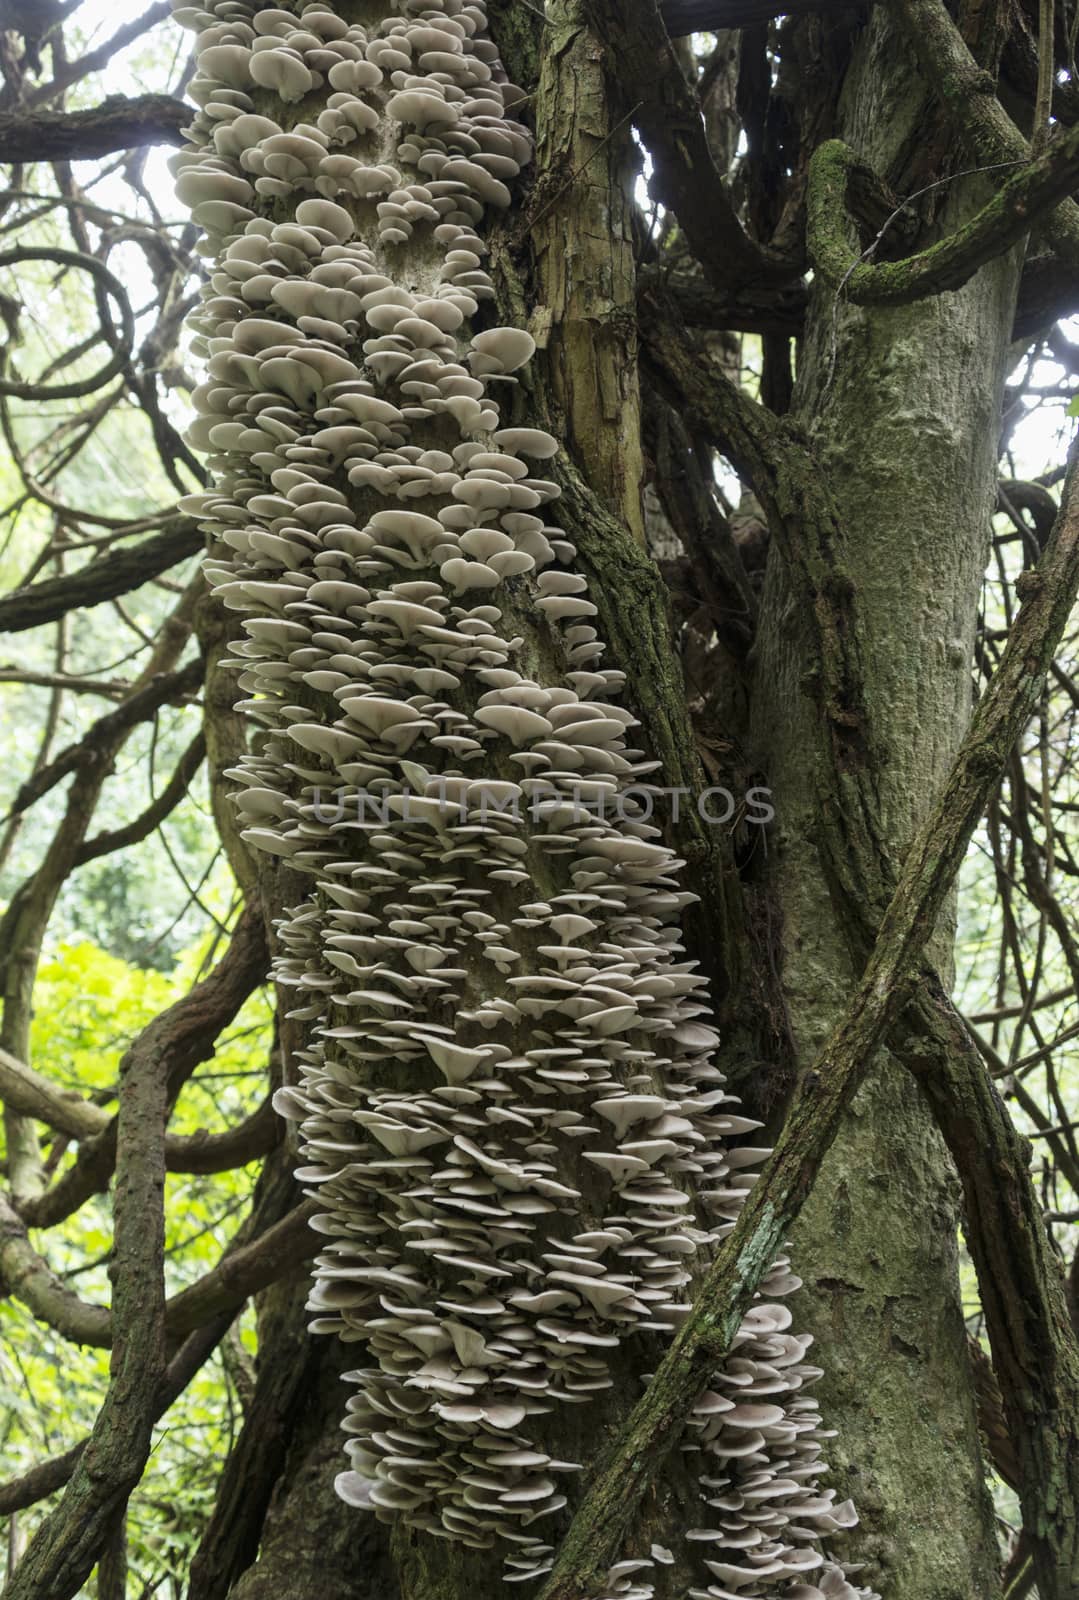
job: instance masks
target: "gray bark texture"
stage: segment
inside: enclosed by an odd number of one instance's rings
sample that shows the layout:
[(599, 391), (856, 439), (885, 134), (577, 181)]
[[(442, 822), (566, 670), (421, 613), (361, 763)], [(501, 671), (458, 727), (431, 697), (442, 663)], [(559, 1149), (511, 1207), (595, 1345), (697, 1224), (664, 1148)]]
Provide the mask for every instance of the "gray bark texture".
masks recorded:
[[(969, 667), (995, 487), (996, 434), (1017, 275), (1014, 252), (983, 269), (961, 290), (899, 308), (849, 307), (826, 285), (813, 295), (795, 409), (812, 438), (839, 510), (867, 648), (866, 708), (887, 763), (876, 777), (885, 839), (898, 862), (962, 735), (972, 706)], [(806, 1285), (799, 1302), (822, 1355), (821, 1405), (837, 1435), (830, 1454), (842, 1491), (857, 1499), (862, 1523), (850, 1540), (864, 1573), (891, 1600), (982, 1600), (996, 1593), (998, 1560), (991, 1508), (983, 1479), (957, 1272), (958, 1190), (954, 1169), (924, 1102), (898, 1062), (883, 1054), (859, 1096), (796, 1228), (792, 1251)], [(821, 824), (810, 708), (803, 681), (813, 662), (779, 561), (773, 559), (766, 587), (759, 644), (757, 750), (772, 783), (778, 820), (771, 874), (782, 916), (782, 978), (801, 1062), (811, 1059), (849, 997), (854, 973), (842, 915), (834, 908), (817, 843)], [(840, 135), (881, 173), (901, 174), (926, 113), (924, 89), (886, 12), (876, 10), (848, 74), (840, 111)], [(962, 221), (984, 196), (974, 182), (959, 180), (948, 189), (941, 230)], [(936, 960), (948, 972), (952, 926), (937, 931)]]

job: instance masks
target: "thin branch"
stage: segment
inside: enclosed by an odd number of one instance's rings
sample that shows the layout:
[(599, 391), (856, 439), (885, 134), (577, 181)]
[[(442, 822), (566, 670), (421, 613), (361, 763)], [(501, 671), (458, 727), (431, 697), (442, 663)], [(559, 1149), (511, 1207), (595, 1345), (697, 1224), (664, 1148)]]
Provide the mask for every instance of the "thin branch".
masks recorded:
[[(154, 1401), (154, 1421), (159, 1420), (179, 1396), (230, 1327), (235, 1315), (235, 1310), (225, 1310), (187, 1337), (170, 1359)], [(230, 1244), (229, 1250), (238, 1249), (261, 1238), (288, 1214), (295, 1201), (294, 1186), (286, 1164), (270, 1161), (263, 1170), (256, 1189), (256, 1199), (249, 1219)], [(86, 1446), (85, 1439), (60, 1455), (34, 1466), (27, 1473), (0, 1486), (0, 1515), (7, 1515), (30, 1506), (63, 1486), (70, 1478)]]
[(162, 791), (143, 812), (124, 827), (103, 832), (85, 841), (75, 859), (74, 866), (78, 867), (102, 856), (129, 847), (147, 837), (182, 801), (205, 758), (206, 746), (204, 734), (200, 731), (187, 747)]
[(130, 691), (131, 683), (118, 679), (112, 680), (81, 676), (73, 674), (38, 671), (3, 665), (0, 669), (0, 683), (10, 683), (21, 686), (56, 689), (78, 694), (90, 694), (113, 700), (120, 700)]
[(149, 719), (162, 706), (191, 694), (201, 685), (204, 665), (199, 657), (176, 671), (162, 674), (134, 691), (117, 708), (98, 719), (77, 743), (70, 745), (31, 778), (20, 786), (6, 817), (20, 815), (72, 772), (100, 765), (100, 751), (120, 734)]
[[(33, 1505), (62, 1488), (68, 1483), (87, 1446), (88, 1438), (84, 1438), (67, 1450), (30, 1468), (25, 1474), (0, 1485), (0, 1515), (9, 1515)], [(235, 1313), (226, 1313), (189, 1336), (169, 1362), (155, 1400), (154, 1421), (158, 1421), (184, 1390), (231, 1326)]]
[(140, 15), (122, 26), (100, 45), (75, 60), (67, 62), (56, 72), (54, 78), (32, 92), (26, 99), (30, 106), (45, 105), (73, 83), (107, 66), (115, 55), (155, 26), (169, 18), (171, 11), (169, 0), (159, 0)]
[[(717, 290), (706, 278), (685, 272), (673, 274), (655, 266), (639, 271), (638, 284), (643, 291), (660, 284), (676, 304), (687, 325), (715, 330), (732, 330), (760, 334), (771, 333), (798, 339), (803, 334), (808, 296), (805, 287), (796, 281), (782, 289), (755, 288), (751, 283), (733, 294)], [(647, 303), (642, 306), (642, 316), (647, 314)]]
[(19, 265), (32, 261), (41, 261), (88, 272), (95, 281), (95, 287), (112, 299), (120, 311), (121, 327), (112, 355), (98, 371), (86, 378), (56, 384), (10, 379), (0, 374), (0, 395), (39, 402), (83, 397), (103, 387), (129, 364), (134, 344), (135, 320), (127, 294), (119, 279), (96, 257), (83, 252), (50, 247), (19, 246), (0, 253), (0, 267)]
[[(227, 1311), (231, 1317), (254, 1294), (287, 1275), (321, 1249), (320, 1237), (310, 1226), (311, 1217), (321, 1208), (317, 1200), (307, 1200), (250, 1243), (228, 1246), (216, 1267), (165, 1302), (165, 1326), (171, 1338), (182, 1337)], [(0, 1279), (6, 1291), (24, 1303), (36, 1318), (76, 1344), (102, 1348), (112, 1348), (121, 1331), (114, 1310), (82, 1299), (58, 1279), (31, 1244), (20, 1218), (0, 1193)]]
[(268, 1098), (243, 1121), (219, 1133), (201, 1130), (189, 1135), (169, 1135), (166, 1144), (166, 1166), (168, 1171), (207, 1175), (233, 1170), (269, 1154), (282, 1139), (282, 1123)]
[(278, 1222), (247, 1244), (226, 1251), (217, 1266), (167, 1302), (166, 1323), (169, 1333), (174, 1336), (187, 1334), (223, 1312), (232, 1315), (254, 1294), (287, 1276), (320, 1250), (323, 1242), (310, 1226), (311, 1219), (322, 1207), (317, 1198), (302, 1202)]

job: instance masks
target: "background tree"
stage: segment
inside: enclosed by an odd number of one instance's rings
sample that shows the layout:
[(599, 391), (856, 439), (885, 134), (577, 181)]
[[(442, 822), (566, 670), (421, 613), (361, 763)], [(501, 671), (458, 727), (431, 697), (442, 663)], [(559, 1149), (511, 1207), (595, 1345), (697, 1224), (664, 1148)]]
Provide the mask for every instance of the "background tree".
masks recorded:
[[(492, 241), (497, 323), (528, 324), (539, 342), (527, 403), (561, 438), (559, 519), (578, 546), (613, 658), (668, 786), (770, 787), (777, 820), (763, 832), (741, 808), (721, 827), (705, 827), (691, 804), (664, 821), (702, 901), (685, 928), (722, 1027), (720, 1066), (768, 1131), (800, 1137), (820, 1048), (851, 1002), (908, 849), (953, 761), (977, 695), (995, 670), (1057, 513), (1076, 288), (1073, 20), (1067, 8), (945, 8), (928, 0), (796, 12), (694, 1), (498, 3), (491, 24), (536, 136), (536, 159)], [(224, 780), (248, 741), (221, 658), (241, 634), (198, 575), (202, 533), (174, 505), (204, 483), (203, 464), (181, 437), (198, 377), (181, 329), (208, 268), (152, 146), (179, 142), (188, 49), (161, 7), (103, 24), (84, 7), (5, 7), (0, 151), (15, 164), (4, 196), (6, 528), (4, 711), (15, 737), (3, 841), (5, 1191), (0, 1238), (11, 1481), (2, 1486), (12, 1593), (145, 1593), (420, 1596), (497, 1592), (494, 1566), (385, 1534), (334, 1498), (343, 1352), (304, 1333), (305, 1259), (317, 1247), (269, 1099), (303, 1037), (266, 990), (267, 926), (297, 895), (240, 841)], [(913, 991), (897, 969), (887, 987), (905, 998), (804, 1204), (793, 1238), (801, 1324), (816, 1332), (835, 1484), (862, 1516), (843, 1549), (886, 1596), (1009, 1594), (1068, 1595), (1076, 1586), (1075, 1362), (1063, 1295), (1074, 1309), (1075, 1033), (1073, 636), (1066, 634), (977, 832), (956, 905), (944, 913)], [(121, 1150), (115, 1241), (110, 1218), (118, 1066), (133, 1116), (162, 1129)], [(163, 1270), (138, 1248), (165, 1169), (163, 1327), (145, 1317)], [(675, 1482), (638, 1525), (675, 1534), (688, 1506)], [(125, 1373), (124, 1352), (156, 1341), (157, 1376)], [(99, 1454), (60, 1503), (91, 1423)], [(1049, 575), (1066, 601), (1065, 513)], [(111, 1388), (98, 1358), (120, 1327)], [(950, 1012), (934, 970), (965, 1009)]]

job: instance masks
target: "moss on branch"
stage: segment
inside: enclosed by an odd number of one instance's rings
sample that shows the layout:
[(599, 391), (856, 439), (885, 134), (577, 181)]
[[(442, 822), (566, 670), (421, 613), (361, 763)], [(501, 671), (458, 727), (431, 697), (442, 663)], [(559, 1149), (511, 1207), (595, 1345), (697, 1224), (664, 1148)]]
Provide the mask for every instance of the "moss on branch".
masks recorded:
[(962, 287), (978, 269), (1023, 239), (1036, 221), (1067, 196), (1079, 180), (1079, 126), (1006, 181), (988, 203), (966, 223), (925, 250), (899, 261), (875, 264), (869, 260), (885, 229), (869, 249), (860, 253), (848, 209), (848, 191), (858, 162), (852, 150), (840, 140), (829, 140), (818, 148), (811, 160), (807, 198), (808, 247), (815, 268), (848, 299), (859, 304), (900, 305)]

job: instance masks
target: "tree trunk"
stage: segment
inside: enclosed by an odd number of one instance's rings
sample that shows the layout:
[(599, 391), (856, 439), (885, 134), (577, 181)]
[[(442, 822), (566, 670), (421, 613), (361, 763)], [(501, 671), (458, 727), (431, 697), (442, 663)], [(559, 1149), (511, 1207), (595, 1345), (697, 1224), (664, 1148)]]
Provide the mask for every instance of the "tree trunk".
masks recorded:
[[(273, 1327), (265, 1310), (261, 1321), (268, 1346), (250, 1419), (251, 1432), (239, 1461), (248, 1471), (236, 1471), (234, 1489), (246, 1515), (236, 1517), (235, 1532), (244, 1531), (231, 1552), (234, 1561), (213, 1576), (225, 1586), (209, 1589), (198, 1563), (192, 1567), (191, 1600), (211, 1600), (211, 1594), (230, 1595), (240, 1600), (392, 1600), (399, 1600), (400, 1591), (384, 1529), (369, 1516), (358, 1516), (334, 1494), (334, 1480), (341, 1468), (340, 1416), (344, 1391), (340, 1373), (348, 1364), (348, 1353), (334, 1340), (312, 1340), (306, 1329), (306, 1282), (274, 1290)], [(248, 1503), (253, 1490), (265, 1489), (267, 1475), (274, 1488), (265, 1508)]]
[[(962, 736), (970, 711), (973, 639), (995, 489), (997, 429), (1017, 276), (1015, 253), (984, 267), (965, 288), (898, 309), (854, 308), (818, 282), (799, 365), (795, 415), (812, 437), (838, 507), (866, 655), (865, 716), (886, 759), (875, 776), (881, 842), (897, 863)], [(886, 1055), (873, 1068), (796, 1228), (792, 1254), (807, 1285), (799, 1300), (823, 1358), (822, 1405), (837, 1435), (829, 1452), (843, 1493), (855, 1497), (862, 1521), (851, 1542), (869, 1580), (892, 1600), (982, 1600), (998, 1591), (998, 1559), (991, 1507), (983, 1478), (957, 1274), (958, 1192), (955, 1173), (927, 1107), (902, 1067)], [(841, 798), (821, 799), (816, 735), (806, 686), (815, 665), (804, 624), (805, 596), (793, 593), (773, 550), (759, 635), (757, 749), (773, 788), (777, 819), (770, 875), (782, 918), (783, 981), (801, 1060), (812, 1057), (841, 1010), (860, 957), (855, 914), (828, 869), (821, 833), (858, 829), (864, 819), (837, 813)], [(919, 139), (933, 134), (924, 89), (885, 10), (877, 9), (855, 53), (841, 101), (839, 134), (902, 194), (917, 186)], [(949, 229), (984, 198), (969, 178), (951, 181), (937, 227)], [(936, 960), (949, 972), (951, 925), (937, 933)]]
[[(852, 312), (818, 287), (799, 369), (798, 408), (831, 472), (873, 653), (866, 700), (890, 761), (880, 780), (889, 846), (899, 853), (960, 736), (969, 708), (969, 666), (995, 454), (994, 433), (1014, 291), (1014, 263), (1000, 261), (958, 294), (900, 311)], [(831, 1451), (841, 1491), (857, 1499), (864, 1526), (850, 1550), (890, 1600), (984, 1600), (996, 1590), (996, 1541), (981, 1466), (956, 1280), (956, 1188), (944, 1150), (904, 1073), (882, 1062), (797, 1231), (804, 1322), (819, 1335), (826, 1420), (840, 1432)], [(514, 423), (548, 427), (572, 447), (558, 519), (578, 545), (620, 667), (630, 673), (630, 703), (647, 714), (667, 785), (697, 776), (664, 608), (642, 552), (641, 464), (626, 108), (612, 102), (600, 50), (577, 0), (550, 3), (541, 41), (516, 6), (493, 0), (492, 17), (506, 32), (511, 71), (532, 91), (539, 163), (528, 210), (530, 252), (517, 214), (489, 234), (497, 302), (491, 321), (531, 328), (544, 355), (527, 378)], [(281, 1289), (268, 1299), (256, 1400), (224, 1478), (218, 1510), (196, 1563), (193, 1596), (289, 1600), (499, 1600), (504, 1549), (472, 1550), (403, 1525), (387, 1530), (332, 1493), (342, 1459), (340, 1371), (369, 1359), (304, 1336), (297, 1294)], [(783, 914), (784, 982), (800, 1051), (808, 1056), (834, 1018), (853, 971), (841, 904), (828, 909), (829, 886), (818, 855), (813, 735), (800, 693), (811, 663), (784, 575), (773, 557), (760, 636), (755, 738), (779, 811), (772, 886)], [(885, 172), (923, 116), (924, 98), (880, 17), (864, 39), (847, 85), (841, 132)], [(612, 1358), (613, 1389), (587, 1406), (563, 1406), (543, 1425), (542, 1448), (558, 1458), (586, 1462), (625, 1413), (654, 1358), (646, 1343)], [(651, 1504), (630, 1556), (670, 1544), (676, 1560), (648, 1574), (658, 1600), (676, 1600), (700, 1576), (676, 1533), (702, 1520), (687, 1465)], [(519, 662), (540, 681), (558, 681), (566, 660), (516, 590), (498, 600), (525, 642)], [(439, 259), (404, 240), (394, 281), (434, 293)], [(707, 914), (711, 900), (724, 927), (726, 891), (708, 880), (719, 859), (716, 839), (691, 839)], [(327, 728), (338, 709), (315, 684), (309, 712)], [(704, 952), (711, 968), (745, 966), (745, 956)], [(363, 489), (350, 498), (360, 520), (380, 503)], [(558, 890), (558, 876), (520, 891), (524, 897)], [(944, 214), (954, 219), (969, 198), (961, 187)], [(935, 572), (921, 556), (928, 545), (939, 553)], [(595, 1228), (603, 1205), (588, 1189)]]

